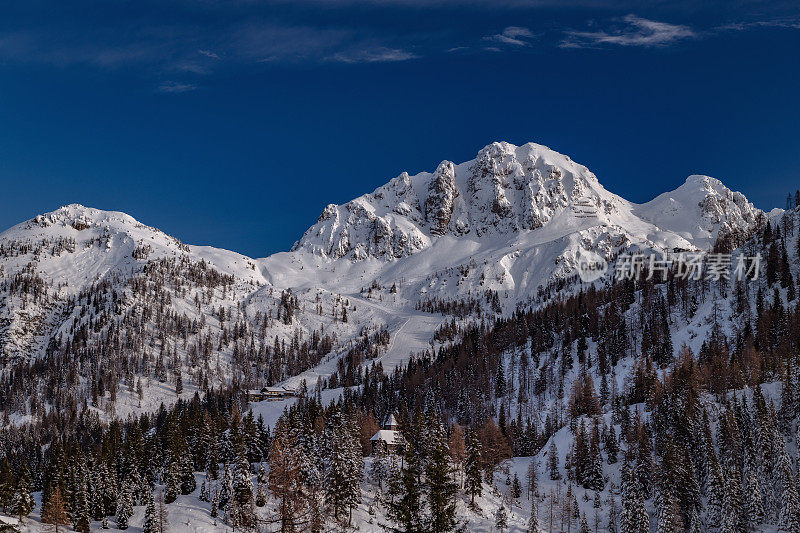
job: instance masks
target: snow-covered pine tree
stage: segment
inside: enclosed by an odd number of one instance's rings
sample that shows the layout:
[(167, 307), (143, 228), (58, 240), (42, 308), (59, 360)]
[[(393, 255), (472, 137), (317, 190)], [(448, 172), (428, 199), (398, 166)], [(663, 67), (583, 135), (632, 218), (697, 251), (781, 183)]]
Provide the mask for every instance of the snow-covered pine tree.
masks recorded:
[(103, 509), (104, 516), (112, 516), (116, 514), (117, 499), (119, 492), (119, 485), (117, 475), (116, 463), (112, 462), (110, 468), (103, 462), (100, 474), (104, 481), (102, 493)]
[(559, 463), (558, 450), (556, 446), (555, 442), (552, 438), (551, 441), (550, 446), (547, 453), (548, 457), (547, 459), (548, 463), (548, 467), (550, 475), (550, 480), (557, 480), (561, 477), (559, 469)]
[[(459, 488), (453, 479), (453, 474), (447, 442), (447, 436), (437, 413), (432, 413), (427, 417), (428, 447), (428, 455), (425, 467), (426, 489), (429, 513), (428, 521), (428, 530), (432, 533), (443, 533), (453, 531), (456, 526), (456, 502), (455, 498)], [(518, 486), (520, 481), (515, 478)]]
[(649, 517), (646, 510), (644, 500), (637, 476), (630, 465), (627, 462), (623, 467), (622, 492), (622, 502), (621, 533), (649, 533), (650, 526), (649, 521)]
[(164, 495), (166, 503), (171, 503), (175, 501), (180, 493), (180, 474), (179, 470), (180, 466), (176, 459), (172, 459), (168, 464), (164, 474), (164, 482), (165, 488)]
[(668, 492), (659, 498), (656, 533), (682, 533), (684, 530), (677, 501), (671, 493)]
[(588, 522), (586, 518), (586, 516), (584, 512), (581, 517), (580, 529), (580, 533), (590, 533)]
[(134, 506), (132, 490), (128, 484), (125, 484), (118, 498), (116, 518), (117, 528), (124, 530), (128, 528), (128, 521), (133, 513), (133, 506)]
[(800, 533), (800, 497), (798, 494), (794, 477), (790, 467), (786, 467), (782, 473), (783, 481), (783, 491), (781, 499), (781, 509), (779, 519), (780, 530), (789, 533)]
[(735, 469), (731, 468), (726, 473), (726, 485), (723, 503), (724, 507), (724, 514), (722, 527), (722, 531), (732, 533), (747, 530), (747, 523), (741, 488), (741, 477)]
[(539, 533), (540, 529), (539, 517), (538, 512), (538, 502), (536, 497), (531, 498), (531, 506), (530, 515), (528, 523), (527, 533)]
[(615, 464), (617, 461), (617, 455), (619, 451), (619, 444), (617, 440), (616, 434), (613, 422), (609, 426), (607, 437), (605, 440), (605, 448), (607, 456), (607, 460), (608, 464)]
[(363, 472), (363, 460), (360, 447), (354, 425), (348, 416), (340, 412), (336, 412), (330, 418), (327, 425), (325, 438), (327, 447), (325, 461), (324, 481), (326, 501), (337, 521), (349, 519), (350, 510), (360, 502), (360, 483)]
[(210, 515), (212, 518), (216, 518), (218, 515), (218, 510), (219, 506), (218, 502), (219, 498), (219, 491), (213, 490), (211, 498)]
[(595, 422), (590, 439), (588, 453), (587, 468), (584, 474), (584, 479), (583, 484), (584, 488), (597, 491), (603, 490), (604, 484), (602, 462), (603, 464), (602, 456), (600, 450), (600, 438), (597, 423)]
[(250, 468), (250, 464), (247, 459), (244, 449), (240, 448), (237, 454), (234, 466), (233, 479), (233, 496), (241, 506), (247, 506), (253, 499), (253, 489)]
[(142, 533), (161, 533), (158, 528), (158, 521), (155, 500), (151, 491), (146, 498), (145, 507), (145, 512)]
[(87, 474), (85, 466), (85, 461), (79, 466), (77, 485), (74, 496), (74, 507), (72, 510), (73, 514), (74, 526), (75, 531), (81, 533), (89, 533), (91, 520), (88, 497)]
[[(423, 471), (422, 458), (414, 448), (419, 441), (412, 428), (412, 424), (408, 423), (403, 426), (405, 445), (402, 465), (390, 479), (389, 498), (385, 503), (387, 510), (387, 515), (394, 525), (385, 528), (394, 533), (408, 533), (420, 531), (425, 531), (425, 522), (423, 512), (423, 488), (420, 483)], [(468, 469), (467, 476), (467, 482), (469, 486), (470, 475)], [(480, 480), (480, 470), (478, 470), (478, 480)]]
[(226, 463), (224, 467), (218, 499), (219, 509), (226, 509), (234, 494), (234, 488), (232, 472), (228, 463)]
[(385, 448), (382, 446), (377, 446), (370, 467), (370, 477), (378, 487), (378, 492), (383, 493), (383, 485), (386, 480), (389, 473), (389, 460)]
[(23, 465), (17, 480), (12, 500), (12, 511), (15, 516), (19, 518), (20, 522), (31, 513), (35, 505), (35, 501), (31, 493), (31, 477), (27, 465)]
[(508, 528), (508, 517), (507, 512), (503, 503), (501, 503), (495, 514), (495, 528), (501, 533)]
[(714, 528), (718, 528), (722, 526), (724, 516), (723, 511), (725, 487), (725, 481), (714, 451), (710, 450), (710, 454), (709, 473), (707, 497), (705, 521), (708, 526)]
[(608, 533), (618, 533), (618, 526), (619, 514), (618, 505), (615, 497), (612, 493), (609, 499), (609, 509), (608, 516), (607, 529)]
[(522, 494), (522, 486), (518, 476), (515, 471), (511, 486), (511, 494), (514, 499), (519, 499)]
[(480, 496), (482, 492), (481, 459), (481, 446), (474, 429), (470, 427), (467, 431), (466, 446), (466, 457), (464, 469), (465, 471), (465, 492), (471, 496), (471, 505), (475, 506), (475, 497)]
[(255, 500), (255, 505), (258, 507), (263, 507), (266, 505), (267, 497), (267, 488), (268, 478), (264, 464), (261, 462), (257, 478), (257, 486)]
[(199, 501), (208, 502), (210, 499), (210, 495), (208, 474), (207, 471), (201, 484), (200, 491), (198, 497)]
[(583, 419), (579, 419), (574, 435), (570, 464), (573, 474), (573, 479), (579, 484), (585, 486), (586, 476), (589, 466), (588, 442), (587, 442), (585, 425)]
[(187, 495), (193, 493), (196, 488), (196, 479), (194, 473), (194, 463), (189, 447), (185, 446), (180, 454), (179, 467), (180, 494)]
[(156, 528), (155, 533), (166, 533), (169, 527), (168, 518), (168, 510), (165, 501), (163, 491), (159, 489), (155, 502), (155, 526)]
[(745, 479), (745, 497), (746, 514), (749, 525), (752, 527), (763, 522), (765, 515), (762, 503), (763, 499), (761, 490), (757, 475), (748, 469)]
[(101, 461), (100, 463), (94, 463), (89, 470), (88, 483), (88, 496), (90, 515), (93, 520), (101, 520), (105, 515), (104, 503), (103, 498), (105, 479), (104, 475), (102, 472), (104, 465)]

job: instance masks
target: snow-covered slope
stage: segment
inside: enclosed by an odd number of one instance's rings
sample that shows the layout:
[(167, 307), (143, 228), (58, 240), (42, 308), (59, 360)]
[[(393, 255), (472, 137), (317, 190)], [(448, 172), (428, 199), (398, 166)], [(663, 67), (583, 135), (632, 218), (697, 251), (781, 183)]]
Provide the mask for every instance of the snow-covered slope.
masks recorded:
[[(187, 377), (187, 394), (198, 388), (201, 377), (223, 382), (232, 379), (233, 362), (242, 352), (269, 353), (273, 345), (299, 346), (304, 340), (330, 336), (328, 345), (300, 361), (283, 361), (270, 375), (281, 381), (295, 375), (287, 368), (303, 368), (310, 383), (335, 371), (338, 357), (353, 347), (353, 343), (385, 326), (392, 338), (378, 353), (386, 370), (405, 361), (411, 351), (426, 348), (436, 327), (449, 318), (419, 310), (424, 302), (483, 299), (489, 290), (497, 293), (497, 303), (483, 313), (507, 312), (534, 299), (541, 286), (575, 275), (578, 256), (589, 249), (611, 260), (625, 250), (709, 249), (720, 235), (748, 235), (767, 218), (740, 193), (734, 193), (712, 177), (691, 176), (684, 185), (645, 204), (636, 205), (606, 190), (591, 171), (566, 156), (538, 144), (493, 143), (480, 151), (475, 159), (460, 164), (444, 161), (431, 173), (402, 174), (374, 191), (341, 206), (330, 205), (291, 250), (261, 260), (210, 247), (189, 246), (122, 213), (70, 205), (22, 223), (0, 234), (0, 365), (40, 357), (60, 347), (71, 334), (102, 351), (110, 331), (135, 331), (136, 349), (145, 353), (145, 368), (166, 353)], [(260, 382), (267, 360), (258, 359), (256, 364), (237, 378)], [(163, 335), (164, 312), (175, 325), (172, 337)], [(136, 411), (136, 402), (129, 399), (129, 410)], [(198, 364), (197, 352), (206, 354)]]
[(721, 181), (707, 176), (693, 175), (688, 177), (685, 183), (673, 191), (664, 193), (646, 203), (636, 207), (635, 212), (639, 217), (665, 230), (682, 236), (699, 248), (709, 249), (721, 235), (745, 235), (747, 229), (754, 226), (764, 214), (752, 205), (742, 193), (729, 190)]

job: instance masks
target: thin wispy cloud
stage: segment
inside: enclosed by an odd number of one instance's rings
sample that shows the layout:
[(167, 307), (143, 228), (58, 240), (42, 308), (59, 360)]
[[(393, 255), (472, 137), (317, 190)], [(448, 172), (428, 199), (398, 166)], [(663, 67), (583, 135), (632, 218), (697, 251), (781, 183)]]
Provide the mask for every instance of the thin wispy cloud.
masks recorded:
[[(550, 23), (539, 24), (515, 11), (504, 20), (517, 22), (506, 26), (502, 21), (490, 31), (481, 31), (481, 25), (446, 28), (432, 24), (388, 26), (379, 16), (373, 22), (353, 23), (338, 11), (360, 9), (361, 0), (347, 0), (312, 17), (298, 14), (277, 17), (269, 10), (260, 11), (261, 3), (248, 1), (232, 3), (216, 2), (195, 3), (188, 1), (180, 6), (188, 16), (171, 18), (169, 24), (151, 14), (142, 14), (136, 19), (121, 17), (111, 6), (99, 17), (107, 24), (87, 24), (83, 18), (72, 16), (69, 9), (43, 17), (15, 17), (28, 23), (5, 23), (0, 15), (0, 64), (40, 64), (62, 68), (88, 66), (104, 69), (134, 69), (145, 77), (148, 87), (164, 85), (161, 92), (187, 92), (203, 85), (202, 78), (235, 70), (264, 68), (268, 65), (359, 64), (396, 63), (427, 57), (499, 53), (522, 53), (544, 47), (581, 48), (644, 47), (665, 46), (695, 38), (708, 38), (722, 33), (769, 27), (798, 28), (798, 19), (761, 20), (744, 16), (741, 22), (693, 27), (656, 20), (633, 14), (565, 32)], [(446, 8), (447, 2), (442, 0), (432, 5), (418, 0), (385, 0), (396, 10), (403, 10), (402, 5), (419, 9)], [(501, 5), (544, 5), (556, 0), (501, 0)], [(490, 0), (458, 0), (461, 4), (494, 5)], [(164, 80), (183, 80), (170, 86), (158, 82)], [(302, 3), (318, 0), (297, 0)]]
[(210, 50), (203, 49), (199, 49), (198, 53), (206, 57), (213, 59), (220, 59), (220, 56), (216, 53)]
[(508, 26), (500, 33), (485, 37), (486, 40), (492, 41), (509, 45), (518, 46), (529, 46), (531, 40), (535, 38), (537, 35), (528, 28), (516, 26)]
[(171, 94), (176, 94), (190, 92), (198, 89), (197, 85), (189, 83), (184, 83), (173, 81), (166, 81), (159, 85), (156, 92)]
[(405, 50), (394, 48), (377, 48), (375, 49), (360, 49), (336, 53), (331, 58), (333, 61), (345, 63), (369, 63), (392, 62), (405, 61), (413, 59), (418, 56)]
[(679, 41), (697, 37), (698, 33), (688, 26), (656, 21), (630, 14), (624, 17), (618, 26), (612, 29), (596, 31), (568, 31), (565, 38), (561, 41), (560, 46), (564, 48), (576, 48), (599, 47), (611, 45), (647, 47), (666, 46)]
[(734, 22), (718, 26), (714, 29), (717, 31), (744, 31), (761, 28), (777, 28), (800, 29), (800, 19), (778, 19), (774, 20), (770, 20), (743, 22)]

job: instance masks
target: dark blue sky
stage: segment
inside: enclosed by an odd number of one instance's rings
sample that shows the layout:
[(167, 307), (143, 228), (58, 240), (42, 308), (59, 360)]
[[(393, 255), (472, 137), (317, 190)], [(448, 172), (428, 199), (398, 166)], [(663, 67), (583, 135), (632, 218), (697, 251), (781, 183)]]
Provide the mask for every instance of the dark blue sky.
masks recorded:
[(692, 172), (716, 176), (764, 209), (784, 205), (786, 193), (800, 187), (800, 9), (790, 2), (656, 3), (645, 9), (636, 3), (460, 0), (428, 3), (415, 0), (384, 0), (377, 5), (353, 0), (99, 2), (27, 1), (0, 6), (0, 229), (71, 202), (124, 211), (191, 244), (211, 244), (258, 257), (289, 248), (329, 202), (341, 203), (375, 188), (403, 171), (433, 170), (442, 159), (465, 161), (494, 140), (543, 143), (590, 167), (608, 189), (636, 202), (678, 186)]

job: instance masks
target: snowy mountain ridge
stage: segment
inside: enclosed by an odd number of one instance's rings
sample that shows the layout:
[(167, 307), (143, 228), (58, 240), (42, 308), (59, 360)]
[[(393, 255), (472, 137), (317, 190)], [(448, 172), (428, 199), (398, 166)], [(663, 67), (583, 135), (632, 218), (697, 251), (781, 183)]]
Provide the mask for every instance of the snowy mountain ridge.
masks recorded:
[[(342, 206), (328, 205), (317, 221), (294, 246), (294, 250), (304, 249), (321, 256), (336, 259), (343, 257), (358, 261), (370, 257), (387, 260), (400, 259), (433, 245), (442, 236), (477, 238), (538, 230), (567, 217), (577, 227), (584, 218), (599, 226), (628, 225), (645, 222), (655, 227), (643, 227), (646, 233), (686, 246), (709, 248), (720, 233), (743, 231), (752, 225), (761, 213), (741, 193), (729, 191), (719, 180), (705, 176), (691, 176), (678, 188), (642, 205), (633, 204), (606, 190), (586, 167), (544, 146), (532, 143), (518, 147), (507, 143), (493, 143), (482, 149), (474, 160), (459, 164), (444, 160), (433, 173), (421, 173), (413, 176), (403, 173), (385, 185)], [(683, 214), (680, 224), (672, 219), (677, 212)]]
[[(710, 249), (720, 236), (733, 236), (739, 243), (764, 223), (767, 217), (741, 194), (706, 176), (690, 176), (683, 185), (646, 203), (636, 205), (606, 190), (589, 169), (546, 147), (532, 143), (517, 147), (508, 143), (493, 143), (482, 149), (474, 160), (459, 164), (443, 161), (433, 173), (402, 174), (374, 191), (341, 206), (331, 204), (292, 249), (260, 260), (212, 247), (187, 245), (124, 214), (71, 205), (23, 222), (0, 234), (0, 360), (4, 365), (74, 347), (63, 341), (72, 335), (103, 353), (109, 338), (120, 335), (122, 346), (145, 353), (141, 369), (169, 366), (177, 375), (184, 374), (188, 393), (200, 388), (202, 381), (229, 382), (234, 372), (244, 383), (313, 382), (334, 372), (339, 358), (366, 336), (385, 328), (391, 339), (371, 354), (389, 370), (430, 345), (435, 329), (449, 318), (420, 308), (425, 302), (479, 300), (489, 293), (499, 295), (488, 314), (513, 312), (517, 305), (532, 302), (542, 286), (575, 276), (578, 256), (589, 249), (611, 260), (624, 251), (670, 252), (674, 249)], [(242, 353), (261, 362), (256, 367), (244, 366)], [(170, 335), (163, 335), (165, 319), (175, 324)], [(176, 380), (161, 369), (159, 382)], [(163, 401), (171, 396), (164, 391), (152, 401)], [(139, 409), (130, 398), (130, 411)]]

